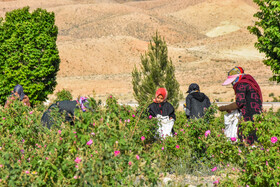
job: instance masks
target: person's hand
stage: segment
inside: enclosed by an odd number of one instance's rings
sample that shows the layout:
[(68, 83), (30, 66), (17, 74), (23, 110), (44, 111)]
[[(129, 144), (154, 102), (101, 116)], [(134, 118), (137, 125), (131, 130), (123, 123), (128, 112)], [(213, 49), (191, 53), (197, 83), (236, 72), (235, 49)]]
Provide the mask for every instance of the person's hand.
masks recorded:
[(169, 120), (172, 120), (173, 118), (171, 116)]

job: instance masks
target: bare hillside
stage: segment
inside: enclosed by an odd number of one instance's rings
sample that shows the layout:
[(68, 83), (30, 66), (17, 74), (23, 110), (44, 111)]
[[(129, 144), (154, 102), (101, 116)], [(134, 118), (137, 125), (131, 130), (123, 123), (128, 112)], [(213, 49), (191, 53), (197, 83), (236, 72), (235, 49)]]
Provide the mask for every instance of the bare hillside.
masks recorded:
[(57, 43), (61, 58), (61, 62), (56, 92), (64, 88), (71, 90), (74, 96), (83, 95), (92, 95), (93, 89), (99, 98), (103, 98), (110, 93), (115, 94), (122, 102), (133, 101), (131, 78), (131, 72), (135, 65), (140, 66), (140, 55), (147, 50), (149, 41), (157, 30), (165, 39), (168, 45), (169, 55), (176, 67), (176, 77), (180, 83), (182, 92), (186, 91), (189, 84), (195, 82), (201, 85), (201, 90), (207, 94), (211, 100), (230, 101), (233, 97), (233, 91), (231, 87), (222, 87), (221, 84), (226, 77), (226, 72), (234, 66), (243, 66), (246, 73), (252, 74), (260, 84), (263, 92), (265, 101), (269, 99), (268, 95), (273, 92), (277, 95), (279, 89), (277, 85), (268, 81), (271, 74), (270, 68), (263, 65), (264, 55), (259, 53), (254, 47), (257, 38), (247, 32), (247, 26), (254, 24), (253, 14), (257, 12), (257, 6), (250, 0), (229, 0), (225, 1), (217, 0), (153, 0), (149, 1), (115, 0), (62, 0), (58, 1), (52, 0), (47, 1), (39, 0), (0, 0), (0, 16), (4, 17), (7, 11), (28, 6), (33, 10), (37, 8), (43, 8), (55, 12), (57, 25), (59, 29), (59, 34)]

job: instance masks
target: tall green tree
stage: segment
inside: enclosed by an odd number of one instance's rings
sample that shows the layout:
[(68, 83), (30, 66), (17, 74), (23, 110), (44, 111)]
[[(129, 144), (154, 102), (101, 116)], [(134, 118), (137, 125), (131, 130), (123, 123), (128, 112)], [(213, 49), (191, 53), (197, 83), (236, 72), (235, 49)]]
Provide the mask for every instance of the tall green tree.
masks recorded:
[(58, 50), (56, 44), (58, 29), (55, 25), (55, 16), (53, 12), (50, 13), (42, 9), (37, 9), (30, 14), (28, 6), (23, 8), (14, 10), (5, 14), (5, 19), (0, 18), (0, 97), (0, 104), (3, 105), (14, 86), (18, 84), (22, 85), (25, 93), (29, 96), (31, 104), (33, 105), (45, 100), (49, 94), (53, 93), (55, 87), (57, 83), (56, 80), (56, 76), (59, 69), (60, 60)]
[(175, 69), (172, 63), (171, 59), (168, 59), (168, 51), (166, 43), (162, 37), (157, 33), (152, 39), (148, 47), (148, 51), (146, 51), (144, 55), (141, 55), (141, 66), (139, 70), (135, 67), (132, 73), (132, 80), (134, 95), (135, 98), (138, 102), (140, 104), (148, 102), (151, 102), (153, 97), (155, 97), (155, 93), (158, 88), (162, 87), (166, 88), (168, 92), (168, 96), (167, 100), (176, 108), (178, 107), (180, 98), (182, 95), (180, 92), (179, 84), (175, 77)]
[(252, 34), (256, 35), (258, 40), (255, 44), (255, 46), (260, 52), (265, 54), (266, 57), (264, 61), (263, 61), (265, 65), (270, 66), (273, 74), (273, 76), (269, 79), (278, 83), (280, 82), (280, 0), (253, 0), (259, 7), (259, 12), (253, 15), (258, 19), (253, 26), (249, 26), (248, 29)]

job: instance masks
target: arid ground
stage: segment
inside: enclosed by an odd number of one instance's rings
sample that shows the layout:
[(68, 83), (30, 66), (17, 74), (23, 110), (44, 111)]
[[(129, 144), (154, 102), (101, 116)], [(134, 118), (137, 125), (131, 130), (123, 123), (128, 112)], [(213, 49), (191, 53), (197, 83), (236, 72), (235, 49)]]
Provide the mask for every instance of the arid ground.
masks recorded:
[[(14, 9), (30, 6), (30, 9), (43, 8), (54, 12), (56, 17), (56, 24), (59, 29), (57, 44), (61, 60), (60, 69), (57, 79), (58, 83), (55, 92), (59, 91), (64, 88), (70, 90), (75, 98), (80, 95), (92, 95), (94, 91), (97, 98), (103, 99), (110, 94), (117, 96), (121, 102), (129, 102), (134, 101), (131, 79), (131, 73), (134, 67), (140, 65), (140, 57), (148, 48), (149, 41), (157, 31), (163, 36), (168, 46), (169, 56), (176, 68), (176, 78), (179, 82), (184, 96), (189, 84), (195, 82), (199, 84), (202, 92), (206, 93), (211, 100), (230, 101), (235, 98), (232, 86), (220, 86), (226, 77), (228, 70), (235, 66), (242, 66), (246, 73), (253, 75), (261, 87), (265, 101), (270, 101), (269, 93), (273, 93), (278, 96), (280, 86), (268, 80), (272, 76), (270, 68), (263, 64), (264, 54), (260, 54), (254, 47), (257, 37), (249, 33), (247, 26), (253, 26), (255, 19), (252, 15), (258, 11), (258, 7), (250, 0), (153, 0), (149, 1), (103, 0), (0, 0), (0, 17), (5, 17), (5, 13)], [(53, 94), (50, 99), (54, 98)]]

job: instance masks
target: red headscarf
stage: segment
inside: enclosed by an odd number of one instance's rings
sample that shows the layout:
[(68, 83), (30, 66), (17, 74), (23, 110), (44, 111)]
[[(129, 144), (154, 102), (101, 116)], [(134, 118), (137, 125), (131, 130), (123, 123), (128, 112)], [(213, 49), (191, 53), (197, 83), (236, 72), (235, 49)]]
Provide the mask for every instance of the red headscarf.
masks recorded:
[[(164, 88), (159, 88), (156, 92), (155, 96), (156, 98), (160, 95), (162, 95), (163, 97), (164, 102), (167, 98), (168, 94), (166, 89)], [(156, 99), (154, 99), (154, 102), (156, 102)]]
[(248, 74), (246, 74), (235, 84), (234, 84), (233, 88), (236, 94), (236, 89), (238, 84), (241, 83), (247, 83), (251, 85), (253, 89), (257, 92), (262, 102), (263, 102), (262, 93), (260, 88), (258, 84), (252, 76)]

